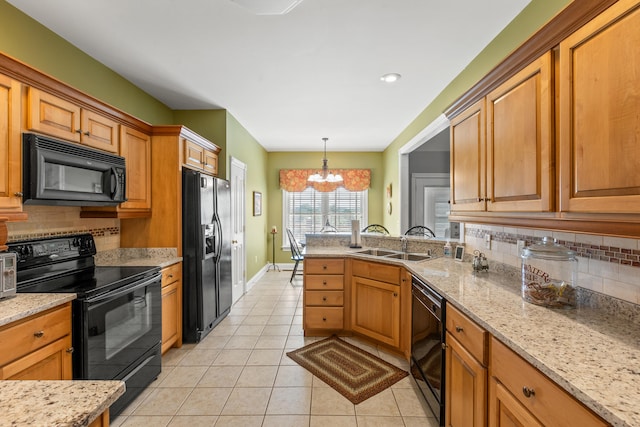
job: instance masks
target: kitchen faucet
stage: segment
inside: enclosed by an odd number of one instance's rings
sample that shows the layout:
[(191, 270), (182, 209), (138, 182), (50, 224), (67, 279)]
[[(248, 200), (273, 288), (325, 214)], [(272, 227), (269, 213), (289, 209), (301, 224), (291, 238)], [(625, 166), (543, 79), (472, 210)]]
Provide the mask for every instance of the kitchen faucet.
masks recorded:
[(406, 237), (404, 236), (402, 236), (401, 239), (402, 248), (402, 252), (407, 252), (407, 248), (408, 242)]

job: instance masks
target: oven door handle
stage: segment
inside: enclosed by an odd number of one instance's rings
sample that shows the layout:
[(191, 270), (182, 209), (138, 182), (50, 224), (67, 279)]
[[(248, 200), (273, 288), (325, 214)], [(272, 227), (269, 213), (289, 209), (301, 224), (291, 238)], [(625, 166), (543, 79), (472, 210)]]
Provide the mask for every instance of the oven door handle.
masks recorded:
[(86, 299), (86, 302), (91, 304), (118, 297), (129, 293), (138, 289), (146, 287), (155, 282), (159, 281), (161, 278), (161, 273), (157, 273), (157, 274), (150, 278), (141, 282), (134, 282), (133, 284), (129, 285), (124, 288), (120, 288), (114, 291), (110, 292), (94, 297)]

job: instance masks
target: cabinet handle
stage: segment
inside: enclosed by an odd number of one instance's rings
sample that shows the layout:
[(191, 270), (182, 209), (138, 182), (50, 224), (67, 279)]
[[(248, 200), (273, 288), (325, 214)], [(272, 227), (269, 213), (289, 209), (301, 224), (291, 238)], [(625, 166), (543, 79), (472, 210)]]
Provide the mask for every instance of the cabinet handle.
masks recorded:
[(397, 291), (396, 293), (395, 291), (393, 294), (394, 297), (397, 297), (398, 295)]
[(534, 389), (532, 389), (526, 386), (524, 386), (522, 390), (525, 397), (529, 398), (535, 395), (535, 393)]
[(325, 285), (327, 285), (327, 281), (325, 280), (323, 280), (322, 284)]
[(43, 337), (44, 335), (44, 331), (40, 330), (42, 331), (37, 331), (34, 333), (34, 337), (39, 338)]
[(70, 354), (74, 352), (74, 348), (72, 347), (69, 348), (65, 351)]
[(86, 131), (88, 132), (83, 132), (83, 135), (88, 136), (90, 136), (90, 132)]
[(323, 302), (326, 302), (327, 300), (326, 296), (323, 296), (322, 299)]
[(326, 317), (324, 317), (322, 318), (323, 322), (326, 322), (327, 318), (326, 320)]
[(16, 192), (13, 194), (17, 197), (22, 197), (23, 195), (23, 193), (21, 192)]
[(174, 275), (170, 274), (168, 276), (169, 279), (173, 278), (173, 276)]
[(327, 265), (323, 265), (322, 267), (324, 271), (325, 270), (327, 269)]
[(456, 332), (461, 333), (459, 332), (463, 332), (463, 328), (459, 326), (456, 326), (455, 328)]

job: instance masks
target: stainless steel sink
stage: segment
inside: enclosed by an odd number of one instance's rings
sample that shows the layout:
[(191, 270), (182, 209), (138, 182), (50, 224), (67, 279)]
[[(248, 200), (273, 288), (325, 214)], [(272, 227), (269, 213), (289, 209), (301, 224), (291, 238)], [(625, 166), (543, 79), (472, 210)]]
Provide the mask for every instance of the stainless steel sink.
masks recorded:
[(398, 259), (408, 261), (419, 261), (428, 260), (432, 258), (429, 254), (406, 253), (396, 253), (385, 256), (385, 257), (388, 258)]
[(400, 253), (396, 251), (386, 250), (382, 249), (372, 248), (373, 249), (368, 249), (360, 251), (356, 251), (355, 253), (358, 254), (380, 256), (399, 255)]

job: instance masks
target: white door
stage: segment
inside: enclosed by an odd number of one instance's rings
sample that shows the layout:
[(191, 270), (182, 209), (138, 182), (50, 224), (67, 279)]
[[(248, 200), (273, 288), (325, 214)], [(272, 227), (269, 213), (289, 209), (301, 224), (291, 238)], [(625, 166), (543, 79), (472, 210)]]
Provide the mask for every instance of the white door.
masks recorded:
[(246, 258), (244, 229), (245, 231), (245, 200), (246, 164), (232, 157), (230, 170), (232, 214), (232, 300), (234, 304), (245, 292)]

